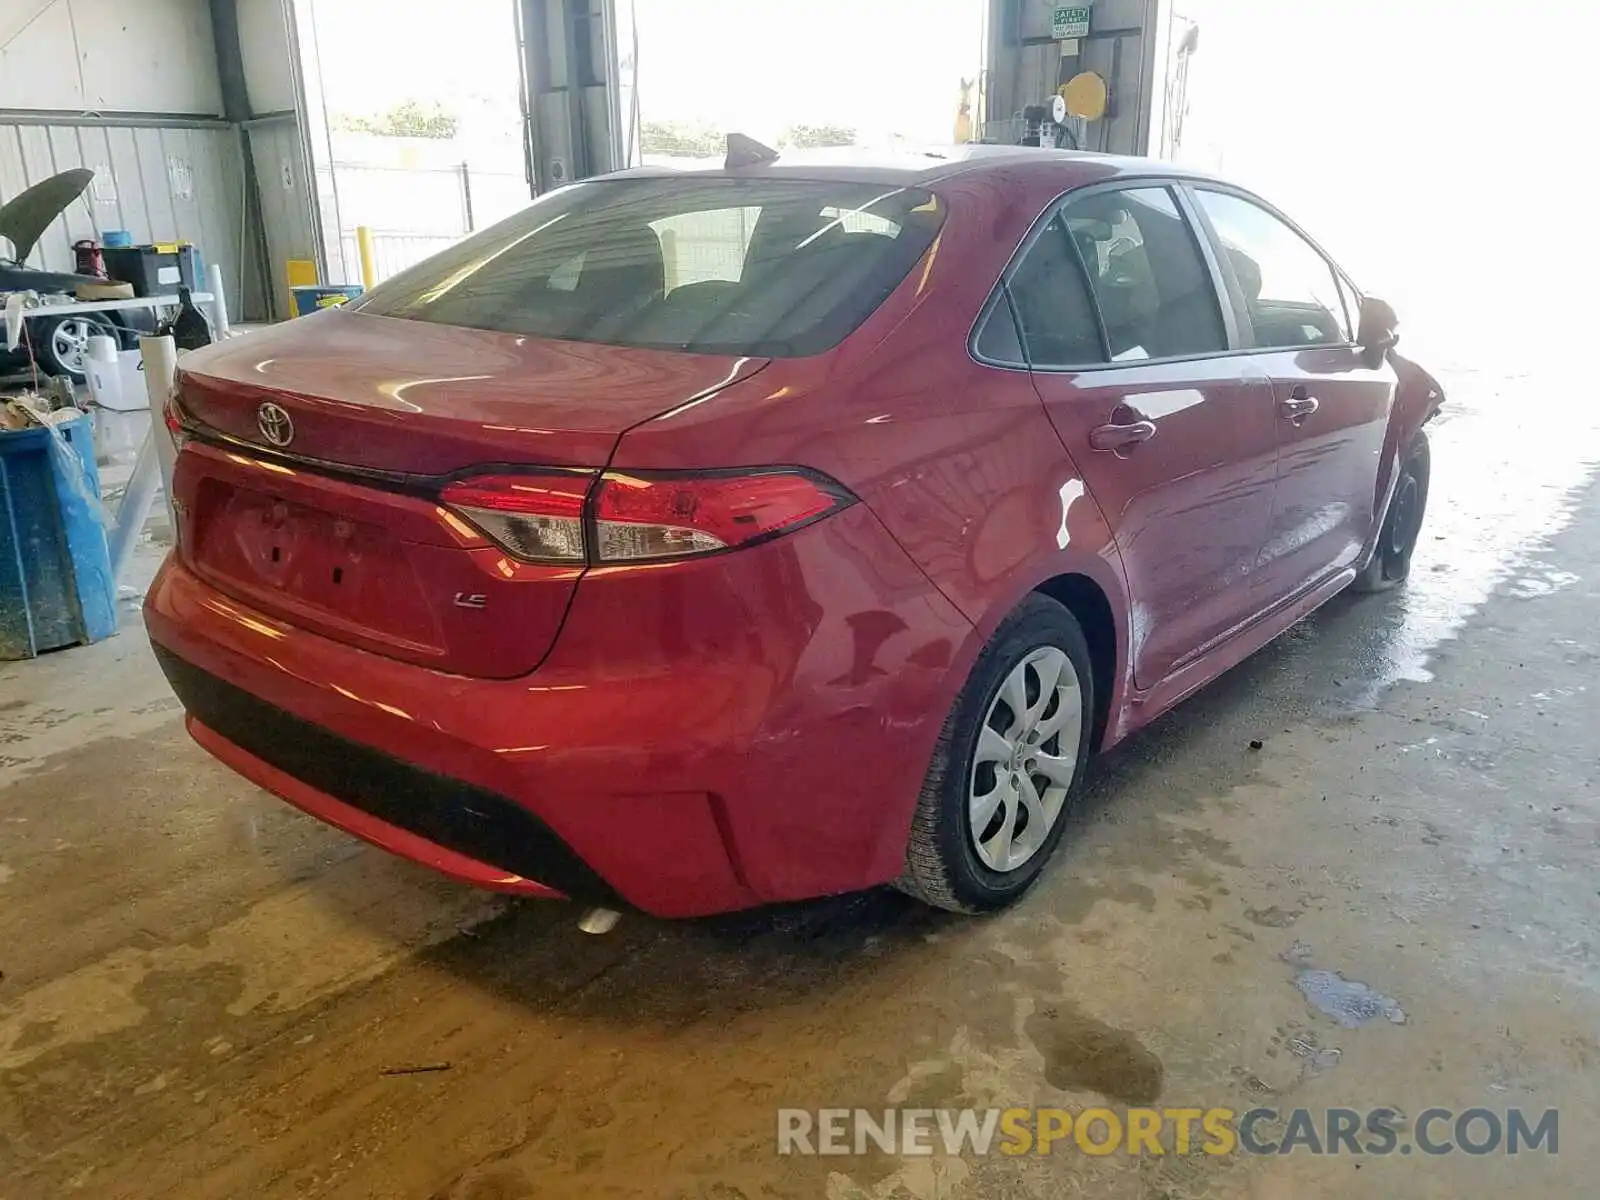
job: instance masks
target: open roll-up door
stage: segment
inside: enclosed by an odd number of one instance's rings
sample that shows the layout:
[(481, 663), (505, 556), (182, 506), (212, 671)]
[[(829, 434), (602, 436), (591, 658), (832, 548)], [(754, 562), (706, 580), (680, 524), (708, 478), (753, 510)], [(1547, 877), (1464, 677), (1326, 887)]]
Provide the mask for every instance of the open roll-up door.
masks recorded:
[(574, 181), (624, 166), (621, 109), (616, 83), (618, 58), (617, 6), (613, 0), (515, 0), (523, 87), (524, 136), (529, 178), (537, 193)]

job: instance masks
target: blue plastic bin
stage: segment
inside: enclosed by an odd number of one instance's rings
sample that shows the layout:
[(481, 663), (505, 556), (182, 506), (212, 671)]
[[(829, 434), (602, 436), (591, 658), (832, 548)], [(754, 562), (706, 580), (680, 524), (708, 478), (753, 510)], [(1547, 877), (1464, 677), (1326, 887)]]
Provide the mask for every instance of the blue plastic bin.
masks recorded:
[(330, 307), (342, 306), (360, 297), (364, 290), (360, 285), (316, 285), (291, 288), (295, 316), (306, 316)]
[(116, 590), (101, 513), (98, 473), (94, 456), (91, 419), (86, 413), (54, 426), (59, 439), (47, 428), (0, 432), (0, 659), (24, 659), (48, 650), (101, 640), (116, 631)]

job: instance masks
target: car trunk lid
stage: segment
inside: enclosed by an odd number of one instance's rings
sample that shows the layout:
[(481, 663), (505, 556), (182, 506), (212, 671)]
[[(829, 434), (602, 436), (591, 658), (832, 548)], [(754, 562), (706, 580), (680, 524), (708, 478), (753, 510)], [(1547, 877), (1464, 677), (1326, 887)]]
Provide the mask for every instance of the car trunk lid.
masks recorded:
[(496, 470), (557, 467), (578, 491), (606, 464), (620, 434), (633, 425), (756, 373), (766, 361), (613, 347), (445, 327), (351, 313), (333, 313), (299, 320), (185, 357), (178, 390), (184, 417), (195, 433), (179, 457), (174, 484), (184, 562), (218, 589), (265, 615), (383, 655), (468, 676), (510, 678), (533, 670), (552, 646), (583, 566), (519, 562), (436, 498), (442, 480), (494, 466)]
[[(453, 327), (335, 310), (289, 322), (186, 355), (179, 380), (183, 407), (201, 426), (302, 459), (350, 468), (436, 477), (491, 462), (602, 467), (624, 429), (757, 372), (768, 360), (622, 347)], [(270, 402), (280, 407), (291, 421), (285, 442), (270, 441), (261, 424), (261, 405)]]

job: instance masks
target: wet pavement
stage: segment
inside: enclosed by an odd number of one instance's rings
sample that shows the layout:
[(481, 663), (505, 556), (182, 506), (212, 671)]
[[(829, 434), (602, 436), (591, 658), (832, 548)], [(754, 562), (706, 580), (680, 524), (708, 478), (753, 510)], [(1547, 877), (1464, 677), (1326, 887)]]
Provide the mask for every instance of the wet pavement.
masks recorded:
[[(1017, 908), (990, 920), (955, 920), (886, 891), (710, 921), (664, 924), (630, 916), (604, 938), (578, 934), (573, 909), (470, 893), (328, 830), (235, 778), (189, 742), (136, 624), (110, 642), (0, 672), (0, 1200), (62, 1197), (796, 1197), (1246, 1197), (1588, 1195), (1600, 1159), (1589, 1133), (1600, 1113), (1600, 966), (1596, 962), (1600, 597), (1600, 408), (1568, 400), (1559, 438), (1550, 433), (1562, 378), (1444, 370), (1450, 407), (1433, 428), (1433, 498), (1411, 586), (1387, 597), (1342, 597), (1104, 761), (1043, 884)], [(1393, 1156), (1030, 1155), (778, 1157), (774, 1131), (779, 1107), (1097, 1106), (1395, 1108), (1405, 1123), (1429, 1107), (1560, 1109), (1561, 1154)]]

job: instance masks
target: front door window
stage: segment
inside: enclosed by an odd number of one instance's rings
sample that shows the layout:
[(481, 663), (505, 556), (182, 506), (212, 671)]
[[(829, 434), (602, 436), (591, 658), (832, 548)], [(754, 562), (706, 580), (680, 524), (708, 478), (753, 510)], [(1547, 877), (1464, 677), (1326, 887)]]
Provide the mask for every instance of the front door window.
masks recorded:
[(1348, 344), (1353, 337), (1334, 273), (1321, 253), (1286, 223), (1255, 203), (1232, 194), (1196, 189), (1195, 197), (1213, 225), (1244, 296), (1257, 347), (1265, 349)]

